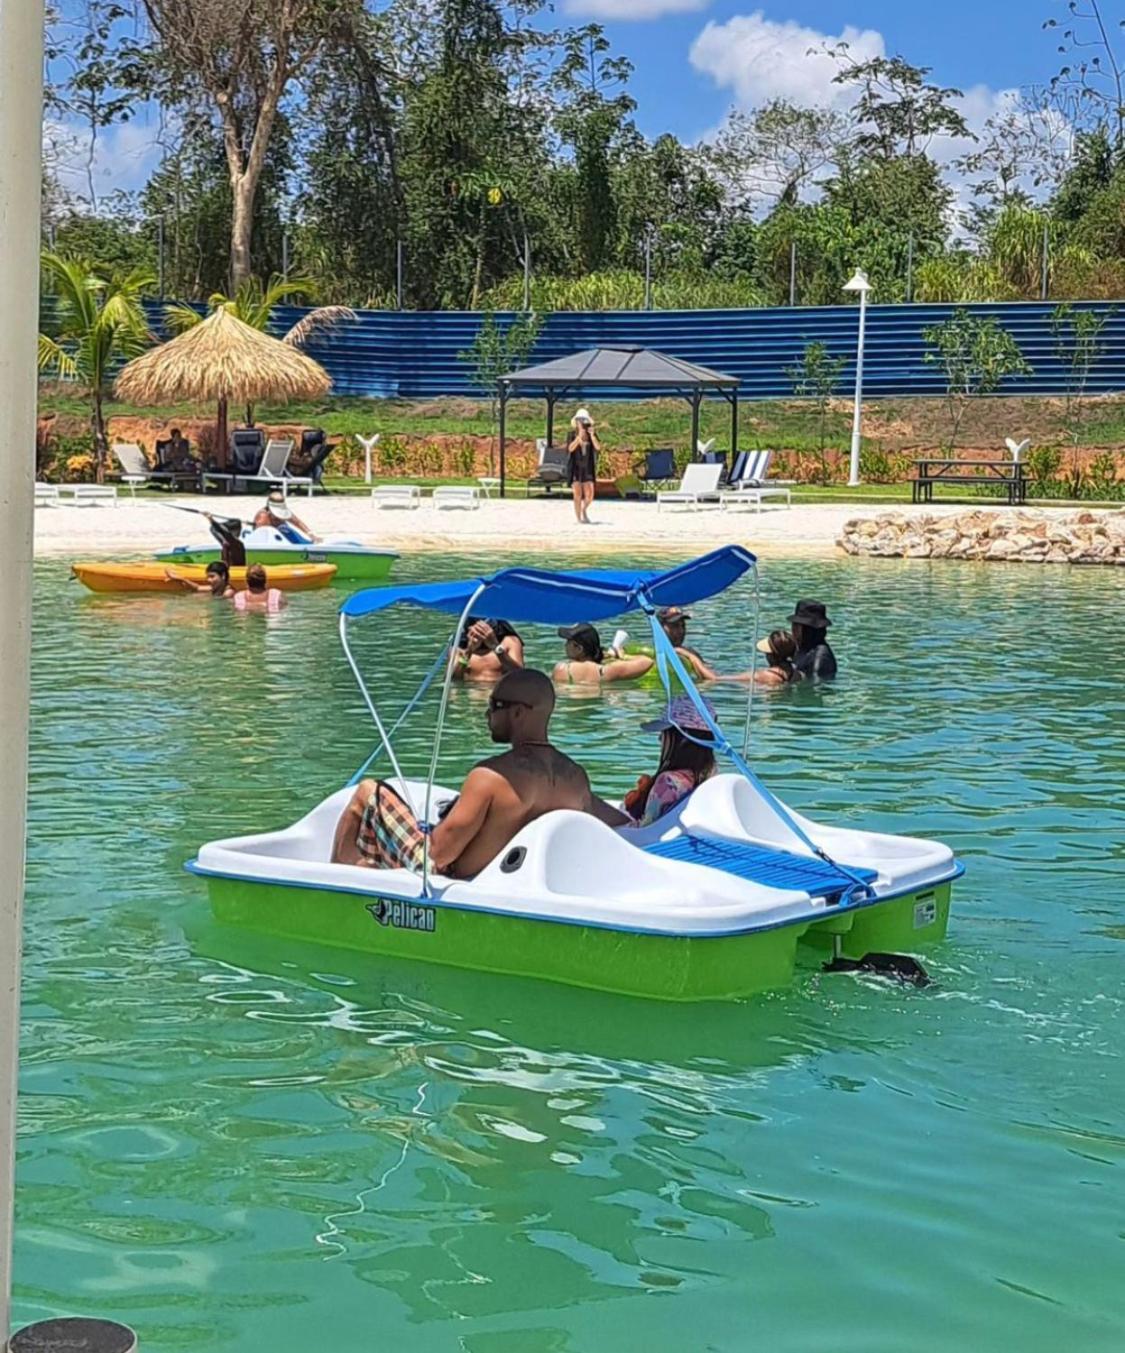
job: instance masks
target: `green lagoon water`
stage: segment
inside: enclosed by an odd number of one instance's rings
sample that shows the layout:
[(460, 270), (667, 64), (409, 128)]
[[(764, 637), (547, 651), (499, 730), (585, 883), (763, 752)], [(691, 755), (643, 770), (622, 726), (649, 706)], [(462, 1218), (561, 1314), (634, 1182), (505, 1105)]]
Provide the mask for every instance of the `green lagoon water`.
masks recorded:
[[(884, 1350), (1120, 1350), (1125, 1344), (1125, 663), (1116, 629), (1125, 608), (1125, 571), (847, 561), (766, 563), (763, 621), (778, 622), (798, 595), (823, 596), (834, 615), (843, 676), (832, 688), (794, 690), (757, 701), (753, 744), (758, 767), (783, 797), (813, 816), (942, 838), (966, 861), (948, 942), (930, 958), (936, 984), (925, 992), (807, 971), (791, 989), (738, 1006), (670, 1007), (520, 980), (368, 959), (224, 929), (211, 921), (202, 886), (180, 866), (209, 837), (284, 825), (348, 777), (373, 741), (335, 639), (335, 593), (304, 594), (270, 620), (190, 598), (90, 597), (54, 562), (38, 572), (16, 1261), (16, 1321), (77, 1312), (117, 1317), (139, 1329), (142, 1353), (408, 1349), (413, 1353), (597, 1353), (609, 1349), (878, 1353)], [(584, 758), (604, 793), (621, 792), (652, 760), (652, 742), (635, 729), (657, 697), (638, 689), (560, 698), (555, 736)], [(430, 664), (445, 621), (406, 612), (366, 628), (363, 646), (379, 697), (393, 708)], [(744, 593), (698, 606), (693, 636), (706, 655), (745, 653), (749, 637)], [(442, 778), (453, 783), (486, 747), (482, 691), (457, 691)], [(402, 560), (398, 577), (455, 576), (478, 563), (421, 555)], [(423, 720), (401, 743), (416, 770), (428, 749)], [(736, 727), (744, 696), (726, 688), (715, 699)], [(546, 664), (558, 643), (538, 632), (529, 651)]]

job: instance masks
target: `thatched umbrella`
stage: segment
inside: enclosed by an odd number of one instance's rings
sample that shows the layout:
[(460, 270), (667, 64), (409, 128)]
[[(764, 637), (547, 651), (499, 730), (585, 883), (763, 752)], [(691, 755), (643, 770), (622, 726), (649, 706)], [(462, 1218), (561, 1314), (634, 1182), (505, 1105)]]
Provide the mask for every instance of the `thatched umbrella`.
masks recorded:
[(217, 450), (220, 467), (225, 466), (227, 453), (227, 410), (229, 401), (251, 403), (266, 399), (318, 398), (328, 393), (331, 379), (320, 365), (296, 348), (246, 324), (222, 306), (197, 325), (128, 363), (115, 380), (115, 395), (123, 401), (142, 404), (191, 403), (218, 403)]

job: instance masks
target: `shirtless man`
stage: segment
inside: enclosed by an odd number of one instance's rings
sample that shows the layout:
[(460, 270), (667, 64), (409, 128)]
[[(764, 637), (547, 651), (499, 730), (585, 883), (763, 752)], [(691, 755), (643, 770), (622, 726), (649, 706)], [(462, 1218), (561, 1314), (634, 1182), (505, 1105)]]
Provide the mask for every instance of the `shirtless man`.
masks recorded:
[[(487, 716), (493, 742), (510, 744), (511, 750), (483, 761), (469, 772), (460, 794), (430, 835), (429, 859), (434, 871), (456, 879), (470, 879), (487, 866), (525, 825), (555, 808), (588, 812), (612, 826), (627, 825), (629, 819), (593, 794), (585, 770), (549, 744), (548, 725), (556, 697), (550, 680), (536, 669), (520, 669), (503, 677), (490, 696)], [(405, 868), (421, 872), (424, 839), (411, 809), (395, 789), (380, 780), (361, 781), (338, 822), (331, 856), (334, 862), (380, 868)]]
[(666, 607), (657, 611), (656, 615), (668, 638), (691, 675), (696, 678), (708, 680), (717, 679), (718, 675), (702, 658), (695, 650), (685, 646), (686, 632), (686, 624), (692, 616), (678, 607)]
[(320, 540), (293, 511), (289, 506), (281, 490), (272, 490), (263, 506), (255, 515), (252, 522), (254, 528), (271, 527), (279, 531), (285, 538), (293, 543), (315, 543)]
[(522, 639), (506, 621), (497, 619), (478, 619), (470, 616), (454, 656), (453, 678), (462, 680), (495, 682), (508, 673), (522, 668), (524, 664), (524, 649)]

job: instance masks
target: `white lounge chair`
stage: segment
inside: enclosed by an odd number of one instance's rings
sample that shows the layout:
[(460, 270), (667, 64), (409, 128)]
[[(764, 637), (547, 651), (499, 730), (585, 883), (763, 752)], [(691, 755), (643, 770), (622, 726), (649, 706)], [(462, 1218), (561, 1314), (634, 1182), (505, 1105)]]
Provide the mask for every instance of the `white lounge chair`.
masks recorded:
[(194, 470), (153, 470), (139, 444), (127, 443), (116, 443), (110, 448), (120, 467), (119, 479), (129, 488), (134, 499), (136, 487), (151, 483), (176, 489), (183, 486), (190, 487), (199, 487), (199, 472)]
[(34, 488), (34, 507), (56, 507), (61, 506), (58, 485), (36, 481)]
[(370, 494), (372, 502), (377, 508), (394, 507), (414, 509), (421, 506), (421, 490), (419, 486), (406, 484), (387, 484), (373, 487)]
[(737, 509), (743, 506), (749, 506), (760, 512), (764, 498), (784, 497), (786, 507), (791, 505), (791, 481), (768, 481), (768, 475), (773, 453), (772, 449), (740, 453), (735, 462), (728, 482), (730, 487), (721, 493), (719, 498), (721, 510)]
[(267, 444), (257, 473), (250, 475), (239, 475), (235, 477), (248, 483), (262, 482), (274, 487), (280, 487), (285, 495), (290, 487), (303, 485), (307, 487), (308, 497), (312, 495), (314, 480), (307, 476), (297, 476), (290, 474), (287, 467), (289, 458), (294, 448), (293, 439), (271, 439)]
[(665, 506), (677, 506), (685, 508), (695, 508), (716, 504), (720, 497), (718, 488), (723, 469), (723, 465), (694, 463), (687, 465), (678, 489), (656, 493), (658, 511)]
[(75, 506), (95, 506), (99, 504), (117, 506), (117, 489), (115, 485), (79, 483), (57, 485), (59, 495), (70, 495)]
[(480, 496), (478, 488), (471, 486), (440, 486), (434, 489), (432, 496), (433, 505), (437, 509), (461, 508), (471, 510), (480, 508)]

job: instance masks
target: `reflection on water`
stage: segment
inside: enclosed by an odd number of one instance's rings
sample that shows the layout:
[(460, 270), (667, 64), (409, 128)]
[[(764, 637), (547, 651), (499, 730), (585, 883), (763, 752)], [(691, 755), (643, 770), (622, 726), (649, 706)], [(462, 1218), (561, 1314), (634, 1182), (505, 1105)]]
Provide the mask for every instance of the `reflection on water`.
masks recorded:
[[(52, 564), (38, 578), (16, 1279), (18, 1320), (81, 1309), (134, 1323), (146, 1349), (298, 1349), (398, 1341), (412, 1349), (507, 1353), (606, 1349), (998, 1349), (1119, 1349), (1125, 1330), (1118, 1266), (1125, 1139), (1121, 1058), (1125, 729), (1122, 658), (1113, 647), (1090, 656), (1125, 591), (1117, 572), (844, 561), (767, 565), (762, 622), (777, 624), (798, 595), (821, 595), (833, 615), (843, 677), (755, 701), (752, 754), (774, 789), (812, 815), (941, 837), (970, 864), (929, 991), (803, 972), (793, 989), (742, 1005), (684, 1008), (294, 944), (216, 927), (182, 861), (210, 836), (283, 825), (348, 777), (373, 741), (335, 639), (336, 592), (302, 594), (269, 621), (191, 599), (87, 597)], [(638, 730), (659, 697), (650, 687), (561, 697), (554, 730), (606, 794), (621, 793), (654, 758), (653, 740)], [(405, 612), (361, 627), (358, 647), (381, 705), (396, 712), (428, 668), (448, 626), (444, 618)], [(709, 658), (742, 667), (750, 642), (748, 601), (736, 593), (696, 608), (691, 641)], [(453, 784), (489, 746), (482, 689), (455, 690), (439, 774)], [(406, 768), (422, 770), (431, 752), (426, 712), (402, 730)], [(453, 576), (480, 563), (433, 557), (402, 560), (402, 577)], [(722, 686), (711, 693), (732, 734), (741, 727), (746, 690)], [(549, 668), (559, 640), (530, 629), (530, 657)]]

